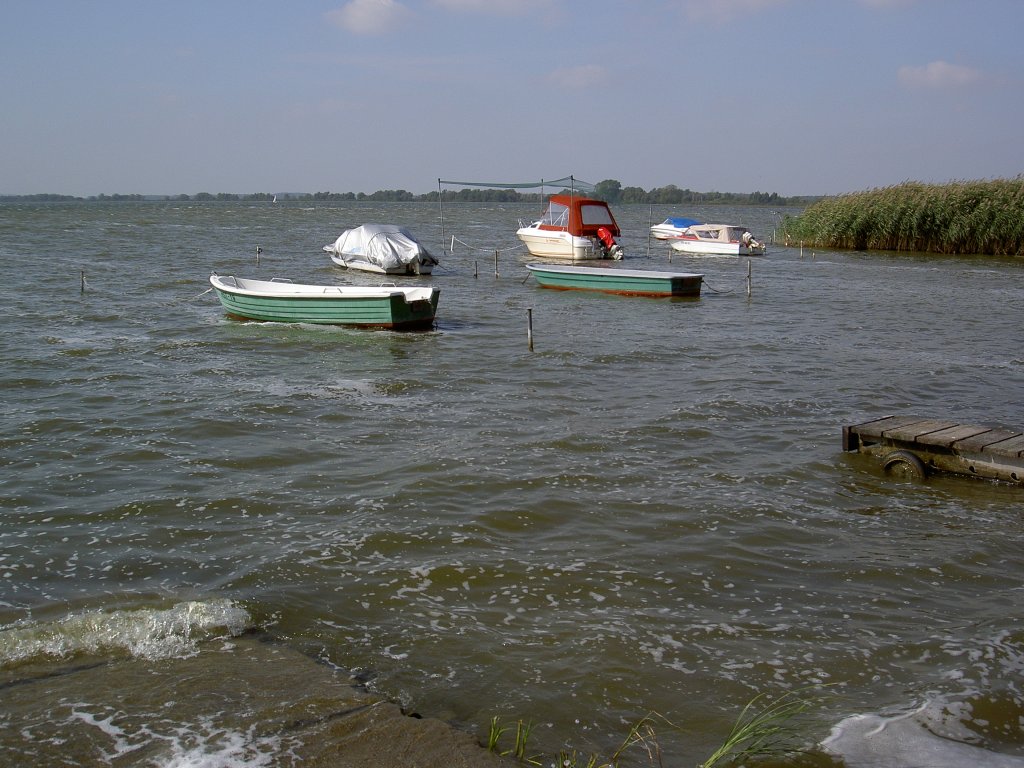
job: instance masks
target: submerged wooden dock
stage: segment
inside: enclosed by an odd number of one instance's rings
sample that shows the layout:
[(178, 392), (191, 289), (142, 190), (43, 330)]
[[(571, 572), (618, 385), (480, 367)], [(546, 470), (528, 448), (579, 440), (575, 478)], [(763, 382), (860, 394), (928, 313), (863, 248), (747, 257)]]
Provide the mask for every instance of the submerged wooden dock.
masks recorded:
[(864, 453), (879, 457), (885, 470), (893, 474), (922, 479), (932, 472), (946, 472), (974, 477), (1024, 483), (1024, 431), (990, 426), (977, 426), (916, 416), (891, 416), (843, 428), (843, 450)]

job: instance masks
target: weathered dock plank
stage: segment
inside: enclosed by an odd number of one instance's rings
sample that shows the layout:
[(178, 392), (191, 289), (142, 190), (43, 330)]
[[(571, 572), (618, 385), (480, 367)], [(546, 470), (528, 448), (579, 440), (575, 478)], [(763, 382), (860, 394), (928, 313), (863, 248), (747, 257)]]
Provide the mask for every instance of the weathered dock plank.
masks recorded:
[(929, 435), (929, 442), (949, 448), (955, 443), (992, 431), (991, 427), (958, 425), (934, 432)]
[(968, 438), (955, 444), (954, 447), (957, 451), (964, 452), (981, 452), (987, 449), (991, 445), (1019, 436), (1021, 432), (998, 428), (993, 428), (984, 433), (971, 438)]
[(890, 416), (843, 427), (843, 450), (878, 456), (885, 471), (922, 479), (931, 472), (944, 472), (1024, 484), (1024, 432), (995, 426), (961, 424), (954, 421), (924, 418), (919, 416)]
[(912, 416), (891, 416), (858, 425), (856, 425), (858, 433), (865, 437), (882, 437), (885, 432), (906, 427), (927, 420), (920, 417)]
[(881, 439), (886, 431), (925, 421), (923, 418), (914, 416), (888, 416), (857, 425), (843, 428), (843, 445), (845, 451), (857, 450), (856, 443), (860, 440)]
[(987, 445), (984, 451), (997, 455), (1011, 457), (1020, 457), (1024, 451), (1024, 435), (1018, 435), (1018, 436), (999, 442)]
[(955, 422), (935, 420), (921, 420), (906, 425), (884, 430), (883, 437), (891, 440), (926, 443), (930, 434), (956, 426)]

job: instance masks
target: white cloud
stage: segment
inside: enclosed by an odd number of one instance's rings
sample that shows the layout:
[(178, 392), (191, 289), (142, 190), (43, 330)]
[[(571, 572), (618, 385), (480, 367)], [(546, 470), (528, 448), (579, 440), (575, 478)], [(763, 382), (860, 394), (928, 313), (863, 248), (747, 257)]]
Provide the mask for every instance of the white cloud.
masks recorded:
[(556, 70), (548, 75), (549, 81), (560, 87), (568, 89), (584, 89), (603, 84), (606, 80), (606, 70), (598, 65), (580, 65)]
[(981, 73), (977, 70), (968, 67), (952, 64), (942, 61), (934, 61), (924, 66), (918, 67), (905, 66), (900, 68), (898, 72), (898, 79), (905, 86), (911, 88), (926, 88), (939, 89), (969, 85), (981, 79)]
[(379, 35), (387, 33), (402, 23), (410, 13), (406, 7), (395, 0), (351, 0), (341, 8), (327, 13), (327, 18), (333, 23), (358, 35)]
[(692, 21), (708, 21), (718, 23), (726, 23), (762, 10), (788, 4), (792, 0), (683, 0), (682, 7)]

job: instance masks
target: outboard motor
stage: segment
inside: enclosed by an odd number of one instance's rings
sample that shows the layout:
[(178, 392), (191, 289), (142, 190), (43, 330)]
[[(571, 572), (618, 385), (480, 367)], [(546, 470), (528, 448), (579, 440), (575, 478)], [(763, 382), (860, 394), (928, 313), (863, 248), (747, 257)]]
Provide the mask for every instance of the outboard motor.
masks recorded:
[(749, 249), (753, 251), (764, 249), (764, 244), (756, 240), (748, 230), (742, 236), (742, 243)]
[(623, 251), (621, 246), (616, 243), (614, 237), (608, 228), (603, 226), (598, 228), (597, 232), (597, 236), (608, 257), (615, 260), (621, 260), (623, 257)]

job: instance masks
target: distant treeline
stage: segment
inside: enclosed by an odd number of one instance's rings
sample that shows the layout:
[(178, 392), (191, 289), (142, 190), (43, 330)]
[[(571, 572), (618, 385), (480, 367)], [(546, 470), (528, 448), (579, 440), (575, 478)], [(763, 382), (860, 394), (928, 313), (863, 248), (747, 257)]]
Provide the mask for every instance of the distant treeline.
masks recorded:
[(785, 216), (780, 231), (787, 243), (793, 245), (800, 243), (812, 247), (925, 252), (956, 254), (1024, 255), (1024, 175), (1011, 180), (969, 181), (935, 185), (909, 182), (899, 185), (820, 200), (804, 210), (800, 216)]
[[(457, 190), (442, 190), (417, 195), (402, 189), (394, 190), (379, 190), (372, 193), (336, 192), (290, 193), (214, 194), (203, 192), (195, 194), (162, 195), (119, 194), (78, 197), (58, 194), (0, 195), (0, 202), (141, 201), (333, 201), (401, 202), (437, 202), (439, 198), (446, 202), (492, 202), (515, 203), (542, 202), (547, 194), (562, 191), (554, 189), (525, 193), (512, 189), (482, 188), (464, 188)], [(775, 193), (754, 192), (750, 193), (699, 192), (670, 185), (646, 191), (639, 187), (622, 187), (617, 180), (606, 180), (597, 184), (588, 195), (615, 204), (713, 205), (718, 204), (745, 205), (806, 205), (818, 198), (802, 197), (783, 197)]]

